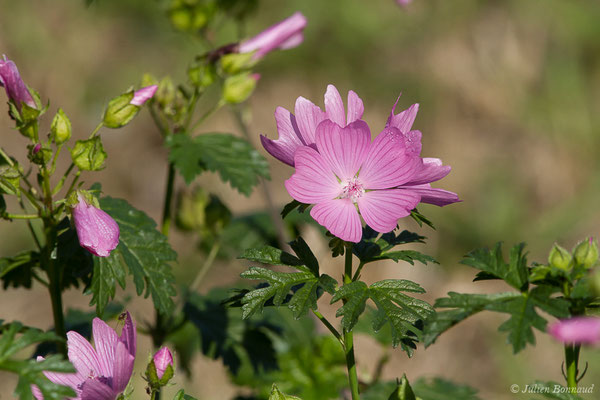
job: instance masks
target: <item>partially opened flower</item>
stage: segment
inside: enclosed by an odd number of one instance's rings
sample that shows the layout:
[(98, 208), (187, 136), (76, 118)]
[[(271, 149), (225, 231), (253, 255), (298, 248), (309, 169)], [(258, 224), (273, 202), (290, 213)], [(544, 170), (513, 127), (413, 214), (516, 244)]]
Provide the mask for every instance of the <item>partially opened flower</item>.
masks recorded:
[(600, 345), (600, 318), (596, 317), (574, 317), (574, 318), (558, 321), (550, 325), (547, 331), (551, 335), (558, 341), (568, 344), (577, 344)]
[(21, 78), (15, 63), (4, 56), (3, 60), (0, 59), (0, 86), (4, 87), (8, 98), (13, 101), (18, 109), (21, 110), (21, 103), (24, 103), (33, 108), (37, 107), (36, 106), (35, 102), (27, 87)]
[(328, 119), (343, 127), (362, 118), (364, 110), (363, 102), (354, 91), (348, 91), (348, 109), (346, 114), (343, 101), (337, 88), (332, 85), (328, 85), (324, 98), (325, 111), (304, 97), (298, 97), (295, 104), (295, 115), (282, 107), (278, 107), (275, 112), (276, 123), (279, 136), (278, 140), (271, 140), (261, 134), (261, 142), (263, 146), (272, 156), (289, 165), (294, 166), (294, 153), (300, 146), (308, 146), (315, 147), (315, 134), (317, 126), (324, 120)]
[(158, 85), (151, 85), (140, 89), (134, 92), (134, 97), (129, 103), (136, 106), (141, 106), (147, 101), (152, 98), (157, 90)]
[(306, 17), (301, 12), (296, 12), (291, 16), (272, 26), (255, 36), (240, 43), (239, 48), (239, 53), (248, 53), (255, 52), (252, 58), (257, 59), (261, 58), (266, 54), (276, 49), (288, 49), (298, 46), (303, 40), (303, 31), (307, 23)]
[(87, 202), (83, 195), (78, 194), (79, 203), (74, 208), (72, 212), (75, 225), (80, 245), (85, 248), (93, 254), (100, 257), (106, 257), (110, 255), (110, 252), (116, 248), (119, 242), (119, 227), (112, 217), (102, 210), (93, 206)]
[(397, 220), (410, 214), (411, 210), (419, 203), (421, 196), (409, 187), (404, 186), (419, 171), (421, 159), (412, 153), (405, 143), (403, 135), (397, 128), (388, 127), (372, 141), (369, 128), (365, 122), (360, 120), (343, 127), (330, 120), (325, 120), (317, 126), (315, 139), (316, 149), (306, 146), (297, 149), (294, 157), (296, 171), (285, 183), (286, 188), (292, 197), (302, 203), (315, 204), (311, 211), (311, 216), (334, 235), (346, 241), (353, 242), (360, 241), (362, 234), (361, 214), (368, 226), (379, 232), (389, 232), (396, 228)]
[[(127, 311), (124, 326), (120, 335), (103, 321), (96, 317), (93, 321), (93, 335), (95, 348), (82, 336), (74, 331), (67, 332), (68, 359), (76, 369), (77, 373), (64, 373), (44, 372), (45, 376), (51, 381), (58, 384), (71, 387), (77, 394), (76, 399), (87, 400), (113, 400), (124, 391), (132, 375), (136, 350), (136, 327)], [(43, 400), (43, 396), (35, 385), (32, 390), (36, 399)], [(38, 360), (44, 359), (38, 356)]]
[(158, 378), (161, 379), (163, 376), (168, 366), (173, 366), (173, 358), (169, 348), (165, 346), (158, 350), (153, 357), (153, 359), (156, 369)]

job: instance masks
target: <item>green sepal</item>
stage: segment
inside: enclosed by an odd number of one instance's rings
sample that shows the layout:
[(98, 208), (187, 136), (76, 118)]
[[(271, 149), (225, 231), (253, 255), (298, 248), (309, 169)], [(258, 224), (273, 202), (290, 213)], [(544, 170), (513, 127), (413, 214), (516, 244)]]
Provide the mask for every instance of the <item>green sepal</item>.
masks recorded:
[(59, 108), (52, 122), (50, 135), (51, 139), (55, 144), (59, 145), (65, 143), (71, 137), (72, 131), (71, 123), (69, 119), (62, 109), (63, 108)]
[(39, 151), (34, 154), (33, 152), (37, 144), (29, 144), (27, 147), (29, 151), (28, 153), (28, 157), (30, 161), (37, 165), (45, 165), (51, 160), (53, 153), (48, 143), (43, 143), (45, 144), (41, 144)]
[(70, 150), (72, 161), (80, 170), (97, 171), (104, 168), (104, 162), (107, 156), (102, 144), (102, 142), (99, 136), (96, 136), (90, 139), (77, 141), (74, 147)]
[(134, 97), (134, 91), (131, 90), (114, 98), (109, 102), (103, 118), (103, 125), (109, 128), (116, 129), (126, 125), (136, 116), (140, 109), (140, 107), (135, 105), (129, 104)]
[(243, 102), (248, 99), (256, 87), (257, 83), (257, 79), (255, 75), (249, 72), (245, 72), (226, 78), (223, 84), (222, 99), (229, 104), (238, 104)]
[(187, 71), (190, 82), (195, 86), (199, 88), (205, 88), (211, 85), (216, 81), (217, 77), (217, 73), (215, 65), (211, 63), (202, 63), (191, 66)]
[(9, 195), (20, 195), (20, 183), (21, 169), (18, 164), (13, 164), (13, 166), (6, 164), (4, 159), (0, 159), (0, 192)]
[(269, 400), (302, 400), (298, 397), (284, 394), (277, 388), (276, 384), (273, 384), (270, 395), (268, 399)]
[(584, 240), (577, 244), (573, 251), (573, 256), (575, 260), (578, 264), (582, 266), (586, 269), (590, 269), (595, 266), (598, 262), (599, 254), (597, 242), (593, 238), (589, 238)]
[(397, 381), (397, 385), (394, 391), (390, 395), (387, 400), (418, 400), (414, 393), (405, 374), (404, 374), (401, 380)]
[(224, 72), (229, 75), (233, 75), (237, 74), (242, 71), (252, 68), (256, 63), (255, 59), (253, 58), (254, 54), (251, 52), (249, 53), (232, 53), (223, 55), (220, 60), (221, 67)]

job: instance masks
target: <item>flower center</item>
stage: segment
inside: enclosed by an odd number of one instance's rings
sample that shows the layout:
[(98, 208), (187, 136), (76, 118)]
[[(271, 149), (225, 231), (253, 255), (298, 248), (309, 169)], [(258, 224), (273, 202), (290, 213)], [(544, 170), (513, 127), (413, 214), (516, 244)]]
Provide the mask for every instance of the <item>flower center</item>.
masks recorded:
[(339, 198), (349, 198), (352, 202), (356, 203), (359, 198), (365, 193), (365, 191), (362, 184), (358, 178), (355, 177), (342, 183), (342, 192)]

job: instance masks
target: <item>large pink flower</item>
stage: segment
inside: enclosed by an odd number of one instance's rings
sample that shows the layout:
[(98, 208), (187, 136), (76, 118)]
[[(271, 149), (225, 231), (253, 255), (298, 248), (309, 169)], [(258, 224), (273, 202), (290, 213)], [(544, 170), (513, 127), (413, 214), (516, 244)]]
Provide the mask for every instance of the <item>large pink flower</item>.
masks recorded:
[(555, 339), (567, 344), (579, 344), (600, 345), (600, 318), (596, 317), (574, 317), (574, 318), (558, 321), (550, 325), (547, 330)]
[(346, 241), (359, 242), (362, 235), (362, 226), (359, 213), (370, 227), (379, 232), (389, 232), (396, 228), (397, 220), (408, 215), (421, 199), (421, 195), (406, 184), (421, 170), (421, 159), (411, 152), (401, 132), (393, 126), (386, 127), (372, 142), (368, 125), (362, 120), (355, 121), (344, 127), (330, 120), (325, 120), (316, 127), (315, 143), (316, 149), (306, 146), (300, 147), (296, 150), (294, 159), (296, 171), (285, 183), (287, 190), (294, 199), (303, 203), (315, 204), (311, 211), (311, 216), (333, 234)]
[[(119, 337), (116, 331), (99, 318), (93, 319), (93, 334), (95, 349), (85, 338), (75, 331), (67, 332), (68, 359), (76, 369), (77, 373), (65, 373), (43, 372), (50, 381), (58, 384), (71, 387), (76, 393), (78, 400), (113, 400), (124, 391), (132, 375), (136, 350), (136, 327), (127, 311), (124, 327)], [(37, 400), (43, 400), (43, 396), (37, 387), (33, 386), (32, 391)]]

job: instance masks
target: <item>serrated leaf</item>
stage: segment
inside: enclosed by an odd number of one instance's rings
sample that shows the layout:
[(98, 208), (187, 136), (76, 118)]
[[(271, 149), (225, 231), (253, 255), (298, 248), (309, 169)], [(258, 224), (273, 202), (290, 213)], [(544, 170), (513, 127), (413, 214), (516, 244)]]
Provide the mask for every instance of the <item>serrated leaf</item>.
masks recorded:
[(415, 261), (418, 261), (425, 265), (429, 262), (439, 264), (439, 262), (434, 258), (428, 255), (419, 252), (414, 250), (403, 250), (399, 251), (386, 252), (377, 257), (379, 259), (388, 259), (392, 260), (396, 262), (401, 261), (405, 261), (413, 265)]
[[(461, 262), (503, 280), (513, 287), (521, 291), (526, 291), (528, 284), (528, 276), (526, 254), (523, 254), (525, 244), (523, 243), (513, 246), (510, 252), (510, 263), (505, 263), (502, 253), (502, 244), (498, 242), (492, 251), (486, 248), (477, 249), (468, 254)], [(489, 279), (490, 275), (483, 275), (485, 279)]]
[(115, 297), (116, 282), (124, 289), (126, 283), (125, 278), (128, 273), (133, 276), (137, 294), (147, 296), (151, 295), (155, 307), (159, 312), (167, 314), (171, 311), (174, 304), (171, 297), (175, 295), (174, 280), (170, 263), (176, 260), (177, 254), (170, 246), (165, 236), (156, 230), (156, 223), (143, 212), (134, 208), (124, 200), (105, 197), (100, 199), (100, 206), (106, 212), (118, 223), (120, 230), (120, 241), (116, 249), (107, 257), (94, 257), (94, 270), (90, 290), (93, 296), (89, 305), (96, 305), (97, 313), (101, 315), (108, 301)]
[[(266, 302), (272, 299), (273, 305), (280, 306), (286, 301), (288, 306), (292, 311), (295, 318), (305, 315), (309, 309), (316, 309), (316, 304), (319, 294), (319, 289), (331, 291), (333, 278), (325, 275), (319, 277), (315, 276), (312, 272), (306, 271), (287, 273), (269, 270), (264, 268), (256, 267), (252, 267), (240, 275), (244, 278), (255, 280), (265, 280), (269, 285), (247, 292), (242, 299), (242, 317), (245, 319), (262, 310)], [(295, 291), (291, 290), (295, 287), (297, 287)]]
[(284, 218), (291, 212), (297, 208), (299, 213), (302, 213), (311, 205), (309, 204), (302, 203), (296, 200), (292, 200), (292, 201), (286, 204), (280, 213), (282, 218)]
[(279, 390), (275, 384), (273, 384), (271, 392), (268, 400), (301, 400), (299, 397), (287, 395), (283, 393)]
[(332, 304), (342, 299), (346, 303), (337, 311), (336, 316), (342, 316), (342, 325), (347, 332), (352, 329), (365, 309), (367, 299), (371, 299), (378, 309), (372, 325), (376, 333), (386, 322), (390, 325), (392, 333), (392, 344), (394, 348), (405, 339), (412, 341), (421, 336), (421, 330), (415, 325), (418, 321), (423, 320), (433, 312), (433, 308), (424, 301), (407, 296), (404, 292), (421, 293), (426, 291), (419, 285), (409, 280), (383, 280), (368, 286), (363, 282), (357, 281), (344, 285), (337, 290), (331, 300)]
[(240, 256), (238, 258), (270, 265), (277, 265), (298, 266), (303, 264), (298, 258), (291, 254), (271, 246), (265, 246), (260, 248), (248, 249)]
[(268, 162), (246, 141), (230, 134), (219, 133), (203, 134), (192, 138), (184, 134), (170, 136), (166, 142), (170, 150), (169, 157), (188, 185), (198, 176), (206, 170), (218, 172), (222, 180), (229, 183), (234, 188), (244, 195), (249, 196), (261, 177), (269, 179)]
[(430, 227), (435, 230), (436, 229), (432, 222), (415, 208), (415, 209), (411, 210), (410, 217), (418, 223), (421, 228), (423, 224), (424, 223)]
[(32, 269), (37, 266), (39, 266), (39, 253), (34, 251), (26, 251), (15, 255), (17, 256), (0, 258), (0, 278), (3, 282), (3, 288), (6, 289), (11, 286), (16, 288), (20, 287), (31, 288), (33, 276), (32, 273)]
[(75, 393), (71, 388), (53, 383), (43, 375), (43, 371), (71, 373), (76, 371), (69, 362), (56, 355), (39, 362), (33, 359), (23, 360), (12, 359), (11, 357), (21, 350), (34, 344), (47, 341), (58, 341), (63, 340), (51, 332), (44, 332), (37, 329), (25, 327), (19, 321), (2, 326), (2, 334), (0, 338), (0, 370), (8, 371), (18, 375), (19, 379), (14, 394), (21, 399), (33, 399), (30, 385), (36, 385), (42, 393), (45, 399), (59, 400), (68, 397), (74, 397)]
[(387, 400), (417, 400), (405, 374), (404, 374), (401, 381), (397, 382), (397, 385), (394, 391), (390, 395)]
[(359, 258), (362, 263), (367, 263), (390, 257), (382, 257), (382, 254), (388, 252), (398, 245), (410, 243), (424, 243), (425, 237), (419, 235), (415, 233), (404, 230), (398, 234), (391, 232), (382, 235), (367, 226), (363, 228), (363, 235), (361, 241), (353, 246), (353, 253)]

